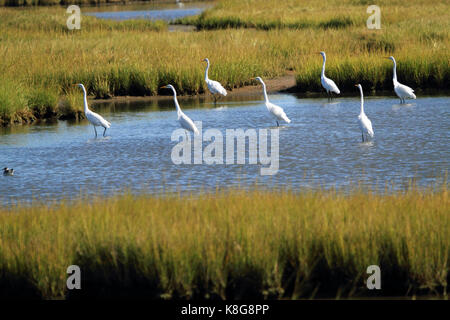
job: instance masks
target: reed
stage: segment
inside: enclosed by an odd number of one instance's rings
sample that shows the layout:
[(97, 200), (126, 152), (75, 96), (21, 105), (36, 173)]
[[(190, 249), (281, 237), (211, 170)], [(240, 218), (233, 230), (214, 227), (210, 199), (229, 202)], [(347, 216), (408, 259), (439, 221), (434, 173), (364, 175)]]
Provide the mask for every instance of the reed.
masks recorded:
[[(355, 187), (351, 191), (323, 190), (223, 190), (201, 195), (164, 194), (157, 196), (123, 194), (105, 198), (86, 199), (48, 204), (17, 205), (13, 207), (0, 207), (0, 296), (44, 299), (96, 297), (123, 297), (144, 296), (156, 299), (226, 299), (258, 298), (291, 299), (318, 297), (405, 296), (428, 294), (446, 297), (449, 276), (450, 230), (448, 184), (442, 186), (422, 189), (412, 186), (408, 190), (391, 193), (377, 192)], [(382, 291), (368, 291), (363, 280), (368, 278), (366, 270), (368, 265), (379, 265), (382, 272)], [(82, 273), (82, 289), (75, 292), (66, 289), (67, 267), (74, 264), (80, 266)]]
[[(254, 1), (228, 1), (219, 2), (217, 7), (205, 13), (205, 17), (230, 16), (246, 23), (260, 18), (269, 24), (281, 22), (279, 27), (247, 28), (243, 26), (225, 30), (204, 30), (197, 32), (168, 32), (166, 23), (136, 20), (124, 22), (108, 21), (83, 16), (81, 30), (68, 30), (66, 26), (67, 15), (64, 8), (30, 8), (22, 9), (0, 8), (1, 46), (0, 73), (0, 101), (8, 101), (0, 106), (2, 124), (8, 124), (33, 113), (28, 98), (37, 90), (48, 90), (49, 99), (38, 100), (47, 103), (57, 96), (52, 112), (38, 112), (34, 115), (51, 114), (66, 118), (76, 115), (81, 106), (68, 104), (66, 94), (71, 91), (70, 84), (83, 82), (92, 97), (101, 98), (122, 95), (154, 95), (161, 94), (158, 88), (169, 83), (174, 84), (180, 94), (199, 94), (207, 91), (203, 80), (204, 64), (200, 61), (207, 57), (211, 60), (210, 78), (220, 81), (228, 90), (251, 84), (250, 78), (256, 76), (270, 78), (284, 75), (289, 70), (295, 70), (297, 82), (296, 92), (321, 91), (319, 82), (321, 58), (316, 52), (323, 50), (327, 52), (327, 75), (337, 83), (343, 94), (353, 94), (353, 83), (362, 83), (367, 93), (388, 90), (392, 92), (391, 62), (384, 60), (384, 56), (393, 55), (397, 58), (399, 80), (420, 92), (427, 90), (448, 91), (449, 75), (449, 17), (444, 4), (422, 0), (409, 1), (407, 7), (398, 3), (382, 2), (382, 30), (368, 30), (361, 18), (367, 16), (364, 5), (354, 1), (346, 1), (339, 7), (337, 1), (327, 1), (326, 5), (308, 4), (300, 0), (280, 2), (268, 1), (257, 2), (262, 7), (258, 11)], [(283, 27), (284, 23), (297, 23), (297, 14), (310, 20), (312, 26), (295, 28)]]
[[(365, 11), (371, 3), (367, 1), (347, 0), (310, 1), (306, 0), (285, 0), (281, 1), (273, 0), (221, 0), (212, 8), (207, 10), (197, 17), (188, 17), (180, 19), (179, 22), (197, 25), (198, 28), (216, 29), (223, 28), (257, 28), (261, 29), (284, 28), (292, 28), (296, 29), (307, 28), (325, 29), (332, 28), (355, 28), (366, 25), (366, 21), (369, 15)], [(414, 24), (423, 24), (434, 18), (448, 17), (447, 11), (448, 5), (443, 2), (432, 2), (428, 0), (417, 0), (409, 1), (407, 6), (403, 1), (391, 1), (381, 0), (376, 3), (381, 9), (381, 20), (383, 28), (389, 28), (399, 23), (404, 24), (406, 29), (412, 28)]]

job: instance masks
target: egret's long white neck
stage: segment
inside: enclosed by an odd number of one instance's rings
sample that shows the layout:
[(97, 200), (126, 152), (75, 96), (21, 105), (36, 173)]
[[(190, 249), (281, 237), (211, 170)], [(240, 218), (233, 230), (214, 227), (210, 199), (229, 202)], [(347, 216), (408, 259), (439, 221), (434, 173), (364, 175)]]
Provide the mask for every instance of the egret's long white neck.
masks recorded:
[(261, 80), (260, 81), (261, 83), (263, 88), (263, 92), (265, 100), (265, 102), (269, 102), (269, 101), (268, 97), (265, 83)]
[(360, 114), (364, 114), (364, 104), (363, 91), (362, 87), (359, 87), (361, 98), (361, 109)]
[(84, 112), (87, 113), (88, 109), (89, 111), (87, 100), (87, 94), (86, 90), (84, 86), (82, 86), (82, 88), (84, 96)]
[(323, 55), (323, 63), (321, 75), (322, 79), (325, 75), (325, 71), (326, 57), (327, 56)]
[(393, 70), (393, 81), (396, 82), (397, 82), (397, 78), (396, 67), (396, 62), (394, 58), (393, 61), (393, 65), (394, 63)]
[(177, 112), (178, 115), (182, 114), (181, 113), (181, 109), (177, 100), (177, 96), (176, 91), (173, 87), (172, 89), (173, 93), (174, 97), (173, 96), (175, 105)]
[(208, 70), (210, 66), (210, 63), (208, 59), (207, 61), (207, 65), (205, 71), (205, 81), (209, 80), (208, 79)]

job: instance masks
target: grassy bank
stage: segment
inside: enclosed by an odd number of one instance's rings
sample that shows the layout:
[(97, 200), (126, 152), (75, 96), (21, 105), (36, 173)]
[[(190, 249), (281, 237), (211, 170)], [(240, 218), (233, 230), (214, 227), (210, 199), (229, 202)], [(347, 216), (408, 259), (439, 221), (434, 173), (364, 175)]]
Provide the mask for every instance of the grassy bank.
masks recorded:
[[(104, 89), (104, 75), (99, 73), (98, 69), (92, 70), (90, 64), (77, 65), (82, 59), (95, 60), (91, 50), (100, 43), (104, 43), (101, 50), (106, 51), (94, 53), (99, 56), (109, 51), (114, 51), (107, 39), (110, 34), (120, 35), (122, 39), (128, 35), (166, 30), (168, 25), (161, 21), (155, 22), (144, 20), (127, 21), (121, 22), (97, 19), (93, 17), (83, 16), (82, 23), (83, 29), (72, 31), (67, 29), (65, 8), (38, 8), (16, 9), (0, 8), (0, 25), (2, 29), (0, 52), (3, 58), (0, 64), (2, 75), (0, 79), (0, 125), (8, 125), (12, 123), (28, 123), (37, 120), (55, 117), (61, 119), (77, 119), (83, 117), (82, 108), (82, 97), (79, 90), (72, 87), (73, 83), (86, 82), (97, 97), (109, 97), (109, 91)], [(87, 74), (95, 78), (95, 82), (89, 82), (86, 78)], [(100, 59), (97, 64), (107, 64), (106, 60)], [(91, 38), (90, 43), (85, 47), (85, 40)], [(126, 60), (126, 56), (122, 55), (119, 59)]]
[[(71, 1), (65, 0), (0, 0), (0, 6), (8, 6), (12, 7), (23, 6), (41, 6), (62, 5), (66, 5), (68, 6), (73, 4), (82, 5), (93, 5), (114, 4), (122, 4), (126, 3), (127, 4), (135, 2), (152, 2), (156, 0), (69, 0)], [(184, 2), (188, 2), (193, 0), (184, 0)], [(156, 1), (162, 2), (161, 0)]]
[[(70, 204), (64, 202), (48, 206), (35, 204), (31, 207), (0, 208), (0, 297), (64, 298), (144, 295), (153, 299), (184, 298), (291, 298), (369, 296), (411, 296), (417, 294), (446, 294), (449, 279), (450, 225), (448, 188), (444, 187), (425, 190), (412, 189), (394, 194), (382, 194), (356, 189), (348, 194), (334, 191), (219, 191), (214, 194), (193, 197), (169, 195), (159, 197), (122, 195), (87, 203), (81, 200)], [(379, 265), (382, 272), (382, 291), (368, 291), (365, 285), (366, 267), (373, 264)], [(66, 268), (74, 263), (82, 269), (82, 290), (69, 293), (66, 288)]]
[[(64, 8), (34, 8), (22, 9), (0, 8), (0, 24), (1, 32), (0, 61), (0, 124), (5, 125), (51, 115), (64, 118), (80, 116), (81, 102), (80, 91), (74, 91), (69, 84), (83, 82), (91, 95), (97, 98), (130, 95), (138, 96), (159, 94), (159, 87), (172, 82), (181, 94), (196, 94), (205, 92), (203, 58), (208, 57), (212, 63), (210, 78), (218, 80), (229, 89), (251, 84), (250, 78), (258, 75), (267, 78), (284, 75), (288, 69), (297, 73), (297, 92), (321, 91), (320, 80), (321, 57), (316, 52), (323, 50), (327, 52), (327, 75), (334, 79), (344, 94), (355, 93), (353, 83), (362, 83), (367, 94), (382, 90), (392, 90), (392, 63), (382, 58), (391, 54), (397, 58), (399, 80), (420, 92), (424, 90), (448, 90), (449, 77), (449, 17), (447, 4), (421, 0), (410, 1), (407, 6), (397, 2), (382, 2), (382, 30), (368, 30), (365, 25), (367, 5), (355, 1), (312, 3), (300, 0), (282, 1), (232, 1), (224, 0), (215, 8), (201, 16), (190, 20), (201, 28), (219, 30), (203, 30), (199, 32), (167, 32), (167, 26), (161, 22), (136, 21), (118, 22), (101, 20), (83, 16), (80, 30), (69, 31), (66, 27), (67, 15)], [(245, 22), (225, 30), (229, 25), (220, 21), (225, 17), (236, 17)], [(212, 27), (198, 25), (198, 21), (216, 21)], [(306, 26), (295, 26), (302, 21), (308, 21)]]
[[(324, 50), (328, 53), (327, 73), (343, 90), (351, 90), (354, 83), (361, 83), (372, 92), (381, 90), (392, 89), (392, 70), (381, 57), (395, 55), (399, 63), (398, 69), (400, 80), (418, 90), (425, 89), (447, 90), (450, 80), (448, 47), (449, 43), (450, 17), (448, 3), (424, 0), (410, 1), (378, 1), (376, 5), (380, 6), (382, 30), (370, 30), (365, 27), (369, 15), (366, 10), (370, 3), (364, 0), (336, 1), (332, 0), (315, 2), (304, 0), (267, 1), (249, 0), (223, 0), (217, 5), (198, 16), (180, 19), (178, 23), (194, 25), (200, 30), (213, 30), (233, 28), (240, 28), (264, 30), (276, 30), (285, 35), (289, 35), (289, 41), (299, 43), (289, 45), (292, 50), (300, 50), (301, 56), (294, 68), (297, 72), (297, 91), (301, 92), (322, 90), (320, 83), (321, 60), (311, 53)], [(283, 46), (277, 55), (288, 55), (288, 48)], [(290, 33), (282, 30), (293, 29), (298, 32)]]

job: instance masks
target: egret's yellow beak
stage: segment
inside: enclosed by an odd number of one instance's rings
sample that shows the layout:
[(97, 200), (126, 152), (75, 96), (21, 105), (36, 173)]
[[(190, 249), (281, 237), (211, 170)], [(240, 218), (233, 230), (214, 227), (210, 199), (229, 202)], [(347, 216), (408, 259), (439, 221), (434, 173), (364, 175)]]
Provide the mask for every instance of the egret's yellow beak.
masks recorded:
[(358, 84), (353, 85), (356, 87), (358, 87)]
[(159, 87), (162, 88), (167, 88), (167, 86), (161, 86), (163, 87)]
[(251, 78), (249, 79), (251, 80), (255, 80), (257, 79), (253, 77)]

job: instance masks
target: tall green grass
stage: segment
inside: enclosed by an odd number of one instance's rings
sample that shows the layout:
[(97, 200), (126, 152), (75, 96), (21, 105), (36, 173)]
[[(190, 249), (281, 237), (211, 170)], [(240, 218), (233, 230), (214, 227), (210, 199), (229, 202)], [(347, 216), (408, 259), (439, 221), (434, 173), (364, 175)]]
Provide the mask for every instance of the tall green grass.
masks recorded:
[[(75, 64), (70, 61), (63, 61), (69, 58), (65, 56), (67, 50), (78, 51), (82, 39), (77, 43), (73, 41), (77, 32), (81, 34), (100, 33), (104, 35), (116, 32), (152, 32), (166, 30), (167, 24), (161, 21), (134, 20), (121, 22), (97, 19), (92, 17), (82, 17), (82, 23), (83, 29), (78, 31), (68, 30), (65, 24), (67, 17), (64, 8), (32, 8), (19, 10), (7, 9), (0, 9), (0, 24), (2, 28), (0, 39), (6, 44), (0, 48), (4, 58), (0, 63), (2, 74), (0, 81), (0, 125), (31, 122), (37, 119), (45, 119), (55, 117), (62, 119), (82, 118), (82, 99), (75, 98), (81, 91), (74, 91), (71, 85), (86, 80), (91, 92), (98, 98), (106, 98), (111, 96), (111, 88), (114, 93), (128, 94), (130, 88), (123, 85), (123, 79), (128, 79), (128, 75), (123, 74), (115, 83), (94, 71), (89, 74), (95, 77), (91, 82), (78, 73), (74, 78), (66, 75), (75, 68)], [(145, 79), (137, 84), (147, 88), (142, 94), (152, 94)], [(66, 62), (70, 65), (57, 65), (58, 62)], [(59, 71), (49, 74), (51, 69)], [(131, 86), (136, 85), (131, 78)], [(69, 42), (69, 48), (63, 48)]]
[(178, 19), (174, 24), (181, 24), (194, 25), (199, 30), (210, 30), (234, 28), (253, 28), (262, 30), (281, 29), (285, 28), (292, 29), (317, 28), (326, 29), (336, 29), (345, 28), (354, 25), (359, 22), (362, 23), (362, 21), (353, 21), (349, 16), (330, 18), (329, 20), (317, 21), (308, 20), (290, 21), (284, 21), (280, 19), (276, 20), (252, 20), (248, 21), (236, 16), (210, 17), (208, 10), (197, 17), (190, 17)]
[[(159, 196), (134, 196), (127, 194), (87, 202), (83, 200), (67, 203), (0, 208), (0, 296), (41, 298), (116, 297), (144, 296), (156, 299), (180, 298), (185, 299), (298, 298), (375, 296), (446, 295), (449, 276), (450, 248), (450, 203), (447, 186), (424, 190), (415, 188), (391, 194), (384, 194), (356, 189), (349, 193), (319, 190), (300, 191), (224, 190), (209, 194), (190, 196), (163, 195)], [(382, 276), (382, 291), (368, 291), (365, 284), (367, 266), (380, 265)], [(77, 291), (66, 290), (67, 267), (73, 264), (80, 266), (82, 274), (82, 289)]]
[[(367, 7), (371, 4), (365, 1), (343, 0), (312, 1), (306, 0), (285, 0), (281, 1), (275, 0), (221, 0), (212, 8), (195, 17), (188, 17), (180, 19), (178, 23), (190, 24), (195, 25), (199, 28), (211, 29), (230, 28), (257, 28), (261, 29), (284, 28), (291, 28), (295, 29), (308, 28), (326, 29), (331, 28), (339, 29), (354, 28), (366, 25), (366, 21), (369, 16), (366, 12)], [(382, 26), (386, 28), (399, 23), (407, 22), (411, 24), (423, 24), (428, 19), (448, 17), (448, 4), (441, 2), (437, 3), (429, 0), (419, 0), (409, 1), (407, 6), (403, 1), (387, 1), (382, 0), (376, 2), (381, 9), (381, 16)], [(434, 12), (434, 17), (430, 14)]]
[[(423, 90), (448, 90), (449, 76), (449, 15), (444, 3), (430, 5), (428, 0), (409, 1), (406, 7), (397, 2), (382, 2), (382, 30), (368, 30), (365, 25), (365, 6), (355, 1), (312, 3), (299, 0), (258, 2), (258, 7), (253, 0), (239, 1), (220, 1), (216, 8), (206, 12), (204, 17), (232, 17), (245, 22), (262, 21), (279, 27), (248, 28), (237, 25), (233, 29), (192, 32), (167, 32), (167, 25), (161, 22), (141, 21), (116, 22), (82, 16), (81, 30), (68, 30), (65, 25), (67, 17), (64, 8), (30, 8), (19, 10), (7, 8), (0, 8), (0, 42), (0, 70), (2, 83), (11, 83), (12, 92), (3, 92), (2, 100), (9, 101), (1, 106), (10, 117), (2, 116), (2, 124), (11, 123), (19, 111), (32, 114), (27, 98), (37, 90), (49, 90), (48, 97), (58, 95), (59, 99), (52, 112), (36, 113), (72, 116), (79, 114), (67, 104), (66, 92), (72, 92), (70, 84), (84, 82), (90, 96), (98, 98), (125, 95), (158, 95), (160, 86), (172, 83), (180, 94), (196, 94), (207, 92), (203, 77), (205, 64), (201, 62), (206, 56), (211, 60), (210, 78), (220, 81), (228, 90), (250, 84), (250, 78), (256, 76), (270, 78), (284, 75), (287, 70), (294, 70), (297, 76), (297, 91), (322, 91), (319, 81), (321, 58), (317, 51), (327, 51), (327, 75), (335, 81), (344, 94), (354, 93), (353, 83), (361, 83), (371, 91), (392, 90), (391, 62), (382, 58), (393, 54), (398, 62), (398, 75), (401, 82), (414, 88), (419, 94)], [(282, 24), (296, 23), (298, 16), (308, 18), (312, 26), (288, 28)], [(53, 99), (41, 99), (42, 103)]]

